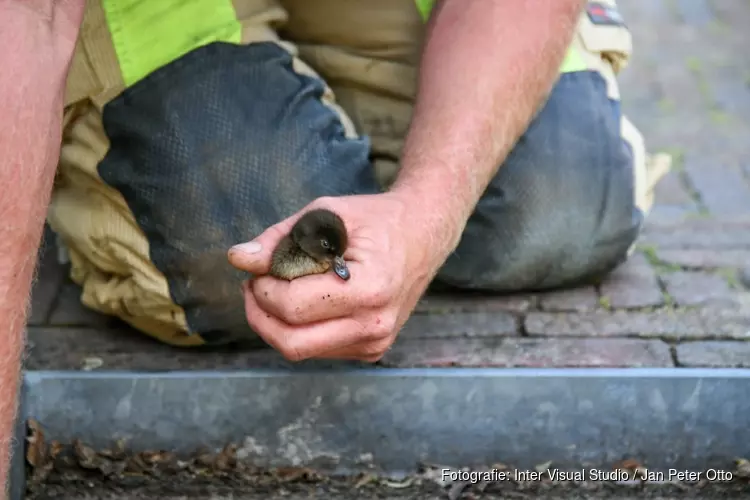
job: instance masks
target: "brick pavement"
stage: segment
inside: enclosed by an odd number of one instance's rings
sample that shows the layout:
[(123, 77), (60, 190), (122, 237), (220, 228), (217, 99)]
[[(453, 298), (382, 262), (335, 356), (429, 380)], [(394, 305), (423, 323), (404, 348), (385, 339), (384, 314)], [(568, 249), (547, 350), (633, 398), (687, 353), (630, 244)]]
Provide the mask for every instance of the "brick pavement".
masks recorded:
[[(621, 78), (624, 108), (646, 136), (650, 151), (667, 150), (675, 156), (674, 170), (657, 186), (656, 205), (633, 257), (598, 286), (558, 292), (507, 297), (471, 295), (461, 297), (433, 296), (424, 299), (382, 365), (387, 366), (473, 366), (594, 367), (679, 366), (750, 367), (750, 57), (749, 44), (750, 6), (746, 0), (626, 0), (621, 7), (634, 34), (635, 58)], [(157, 344), (110, 319), (84, 309), (51, 250), (42, 254), (39, 278), (34, 290), (29, 335), (28, 368), (79, 368), (95, 366), (112, 369), (238, 368), (286, 365), (280, 357), (269, 350), (246, 352), (217, 349), (211, 354), (174, 349)]]

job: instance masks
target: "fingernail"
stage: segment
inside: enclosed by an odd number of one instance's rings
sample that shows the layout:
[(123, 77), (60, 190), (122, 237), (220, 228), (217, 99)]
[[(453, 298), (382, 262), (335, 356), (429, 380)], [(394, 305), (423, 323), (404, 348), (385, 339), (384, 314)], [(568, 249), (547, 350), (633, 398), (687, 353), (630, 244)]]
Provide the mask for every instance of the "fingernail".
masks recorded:
[(231, 250), (237, 251), (249, 254), (254, 254), (260, 252), (262, 249), (262, 244), (252, 241), (251, 242), (239, 244), (235, 246), (233, 246)]

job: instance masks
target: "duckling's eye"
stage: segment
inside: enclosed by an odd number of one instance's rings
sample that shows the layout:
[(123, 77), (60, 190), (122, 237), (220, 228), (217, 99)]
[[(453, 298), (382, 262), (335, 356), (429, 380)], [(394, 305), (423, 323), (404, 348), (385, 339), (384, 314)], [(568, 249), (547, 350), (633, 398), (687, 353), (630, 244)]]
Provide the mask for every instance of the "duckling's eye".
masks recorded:
[(329, 244), (328, 240), (324, 239), (321, 239), (321, 245), (324, 249), (328, 249), (330, 248), (330, 244)]

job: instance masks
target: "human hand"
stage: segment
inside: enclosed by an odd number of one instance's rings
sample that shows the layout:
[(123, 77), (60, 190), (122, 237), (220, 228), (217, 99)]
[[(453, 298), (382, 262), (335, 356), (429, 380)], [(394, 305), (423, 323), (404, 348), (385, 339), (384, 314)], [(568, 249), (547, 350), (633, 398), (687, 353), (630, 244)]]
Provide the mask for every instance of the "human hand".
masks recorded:
[[(230, 263), (237, 268), (252, 273), (255, 277), (243, 284), (247, 320), (251, 327), (268, 343), (288, 359), (294, 361), (313, 358), (357, 360), (371, 362), (379, 360), (394, 342), (398, 333), (450, 250), (431, 240), (429, 225), (418, 219), (413, 209), (396, 193), (317, 199), (298, 213), (270, 227), (253, 241), (230, 249), (228, 256)], [(349, 281), (343, 281), (332, 272), (306, 276), (289, 281), (276, 279), (268, 275), (273, 250), (302, 214), (314, 208), (327, 208), (344, 219), (349, 237), (349, 244), (344, 256), (351, 274)]]

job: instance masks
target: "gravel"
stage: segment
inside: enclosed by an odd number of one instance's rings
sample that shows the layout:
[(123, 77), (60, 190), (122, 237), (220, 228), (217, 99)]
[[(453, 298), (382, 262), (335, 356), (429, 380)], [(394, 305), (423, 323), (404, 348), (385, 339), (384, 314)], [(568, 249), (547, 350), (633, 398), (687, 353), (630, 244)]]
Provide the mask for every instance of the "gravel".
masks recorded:
[[(281, 485), (259, 487), (255, 485), (237, 486), (225, 485), (218, 481), (214, 484), (194, 485), (160, 483), (134, 488), (93, 483), (48, 485), (36, 494), (26, 498), (83, 500), (93, 499), (172, 500), (203, 499), (208, 500), (231, 499), (264, 500), (274, 498), (297, 500), (315, 498), (337, 500), (362, 500), (451, 499), (450, 492), (435, 485), (421, 484), (398, 489), (382, 485), (367, 485), (356, 489), (349, 480), (328, 478), (319, 483), (294, 482)], [(608, 485), (539, 485), (520, 488), (515, 485), (488, 487), (481, 491), (475, 487), (465, 488), (456, 499), (579, 499), (583, 500), (606, 499), (618, 500), (633, 499), (717, 499), (750, 498), (747, 487), (715, 484), (707, 485), (702, 488), (686, 488), (674, 486), (653, 486), (639, 487)]]
[[(134, 499), (186, 500), (191, 499), (258, 499), (283, 498), (291, 500), (317, 498), (349, 500), (402, 499), (562, 499), (703, 499), (750, 498), (750, 461), (739, 459), (731, 472), (731, 480), (709, 482), (705, 478), (689, 482), (644, 480), (645, 468), (635, 460), (625, 460), (597, 470), (619, 473), (619, 477), (599, 481), (570, 477), (565, 480), (552, 480), (546, 471), (555, 466), (542, 463), (529, 473), (540, 476), (523, 480), (514, 475), (514, 466), (498, 463), (485, 468), (464, 469), (479, 473), (473, 482), (461, 477), (444, 478), (441, 465), (421, 464), (413, 474), (396, 478), (373, 471), (362, 471), (355, 475), (341, 476), (306, 467), (259, 468), (243, 460), (236, 445), (230, 444), (218, 452), (200, 450), (190, 456), (179, 456), (167, 451), (129, 452), (124, 441), (116, 442), (111, 448), (96, 450), (77, 440), (71, 443), (46, 442), (42, 428), (33, 419), (29, 424), (26, 453), (27, 499)], [(630, 480), (621, 480), (625, 474)]]

